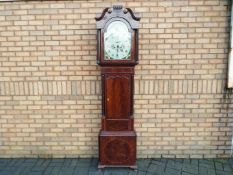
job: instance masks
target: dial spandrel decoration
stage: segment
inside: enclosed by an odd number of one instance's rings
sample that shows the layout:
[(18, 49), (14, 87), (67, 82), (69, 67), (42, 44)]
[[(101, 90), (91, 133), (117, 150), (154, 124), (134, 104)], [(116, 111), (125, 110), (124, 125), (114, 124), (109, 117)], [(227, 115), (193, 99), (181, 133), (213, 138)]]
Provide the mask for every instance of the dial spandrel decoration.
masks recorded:
[(105, 53), (104, 59), (107, 60), (126, 60), (130, 59), (131, 49), (131, 34), (128, 29), (127, 25), (121, 21), (115, 21), (108, 25), (108, 27), (107, 30), (104, 35), (104, 55)]

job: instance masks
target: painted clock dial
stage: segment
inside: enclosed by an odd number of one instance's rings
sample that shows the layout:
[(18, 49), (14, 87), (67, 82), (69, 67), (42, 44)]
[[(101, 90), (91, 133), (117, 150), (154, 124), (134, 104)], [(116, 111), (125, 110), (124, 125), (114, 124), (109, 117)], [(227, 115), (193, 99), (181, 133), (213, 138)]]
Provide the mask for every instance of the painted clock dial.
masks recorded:
[(111, 23), (110, 23), (108, 27), (106, 32), (104, 34), (104, 55), (105, 53), (104, 59), (107, 60), (126, 60), (130, 59), (131, 49), (131, 34), (128, 29), (127, 25), (121, 21), (115, 21)]

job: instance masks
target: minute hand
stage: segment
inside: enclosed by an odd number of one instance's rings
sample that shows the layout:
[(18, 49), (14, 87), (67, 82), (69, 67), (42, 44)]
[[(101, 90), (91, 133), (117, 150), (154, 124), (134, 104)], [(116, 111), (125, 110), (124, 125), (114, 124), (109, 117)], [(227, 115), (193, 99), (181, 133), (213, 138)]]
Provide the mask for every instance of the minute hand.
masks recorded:
[(117, 55), (116, 56), (118, 57), (119, 45), (117, 43)]

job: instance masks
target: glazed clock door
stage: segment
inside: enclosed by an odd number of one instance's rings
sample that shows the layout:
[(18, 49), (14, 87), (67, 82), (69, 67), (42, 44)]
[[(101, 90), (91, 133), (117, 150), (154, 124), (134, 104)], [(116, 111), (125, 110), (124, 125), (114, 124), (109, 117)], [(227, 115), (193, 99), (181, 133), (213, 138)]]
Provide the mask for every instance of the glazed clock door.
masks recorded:
[(130, 59), (131, 51), (131, 49), (132, 35), (128, 28), (126, 24), (121, 21), (115, 21), (111, 23), (110, 23), (104, 35), (104, 55), (105, 55), (104, 59), (107, 60), (126, 60)]
[(131, 109), (131, 76), (129, 75), (116, 75), (112, 74), (114, 75), (107, 75), (105, 80), (106, 80), (106, 106), (106, 117), (110, 119), (125, 119), (129, 118)]

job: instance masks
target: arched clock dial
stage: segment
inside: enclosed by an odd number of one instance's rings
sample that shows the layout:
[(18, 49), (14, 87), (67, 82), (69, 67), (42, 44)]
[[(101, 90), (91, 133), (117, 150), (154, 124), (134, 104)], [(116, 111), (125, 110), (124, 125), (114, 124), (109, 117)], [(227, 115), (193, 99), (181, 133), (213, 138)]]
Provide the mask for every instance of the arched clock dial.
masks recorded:
[(107, 60), (119, 60), (130, 59), (131, 49), (131, 33), (130, 33), (126, 24), (120, 21), (115, 21), (108, 25), (108, 27), (107, 30), (104, 35), (104, 52), (105, 54), (104, 59)]

